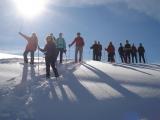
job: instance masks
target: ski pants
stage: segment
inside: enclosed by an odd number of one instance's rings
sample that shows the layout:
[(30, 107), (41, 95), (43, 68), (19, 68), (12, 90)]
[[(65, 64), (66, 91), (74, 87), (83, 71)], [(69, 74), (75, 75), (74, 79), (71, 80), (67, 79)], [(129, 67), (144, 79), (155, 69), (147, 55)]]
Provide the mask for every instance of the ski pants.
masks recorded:
[(62, 48), (58, 48), (58, 56), (60, 52), (60, 63), (62, 63), (63, 59), (63, 55), (64, 49)]
[(132, 52), (132, 63), (134, 63), (134, 57), (137, 64), (138, 61), (137, 60), (137, 54), (135, 53), (133, 54)]
[(130, 58), (131, 60), (130, 56), (130, 52), (126, 52), (125, 55), (125, 61), (126, 63), (130, 63), (131, 62)]
[(76, 46), (75, 51), (75, 62), (77, 62), (77, 61), (78, 51), (79, 53), (79, 62), (82, 61), (83, 53), (83, 46)]
[(94, 50), (93, 52), (93, 60), (97, 60), (98, 61), (99, 57), (98, 59), (98, 55), (97, 51), (95, 52)]
[(28, 59), (27, 56), (30, 51), (31, 60), (30, 63), (33, 64), (34, 64), (34, 51), (25, 50), (23, 54), (24, 58), (24, 62), (27, 63), (28, 63)]
[(59, 76), (58, 71), (55, 65), (55, 61), (56, 62), (52, 57), (47, 57), (49, 56), (45, 57), (46, 67), (46, 77), (50, 77), (50, 66), (51, 66), (53, 71), (55, 75), (55, 77), (58, 77)]
[(108, 53), (108, 62), (115, 62), (114, 55), (114, 53)]
[(139, 62), (141, 63), (142, 62), (141, 59), (143, 59), (144, 64), (145, 62), (145, 60), (144, 53), (139, 53)]
[(124, 54), (119, 54), (121, 59), (121, 61), (123, 64), (125, 60), (124, 59)]

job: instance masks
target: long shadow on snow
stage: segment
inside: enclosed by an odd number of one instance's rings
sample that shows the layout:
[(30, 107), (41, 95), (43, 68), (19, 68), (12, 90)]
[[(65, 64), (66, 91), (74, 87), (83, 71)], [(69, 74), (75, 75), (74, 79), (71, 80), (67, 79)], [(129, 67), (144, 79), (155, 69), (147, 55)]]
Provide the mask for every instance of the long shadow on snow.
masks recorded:
[[(142, 98), (135, 94), (122, 87), (120, 84), (110, 77), (106, 75), (107, 74), (94, 67), (86, 63), (82, 64), (87, 68), (94, 72), (99, 76), (102, 78), (107, 78), (105, 77), (109, 78), (104, 80), (101, 79), (102, 81), (107, 83), (109, 85), (114, 89), (118, 91), (124, 95), (126, 97), (124, 98), (113, 99), (109, 100), (103, 101), (103, 105), (105, 105), (111, 110), (109, 111), (106, 110), (108, 108), (104, 108), (106, 111), (106, 112), (110, 113), (112, 110), (112, 113), (115, 109), (119, 113), (115, 112), (115, 116), (117, 113), (120, 117), (119, 116), (119, 120), (122, 118), (122, 120), (127, 116), (129, 116), (131, 112), (132, 113), (136, 113), (136, 116), (137, 114), (139, 119), (141, 118), (145, 118), (150, 120), (150, 119), (154, 120), (158, 120), (159, 118), (160, 103), (158, 102), (160, 99), (160, 98)], [(132, 119), (131, 117), (131, 115), (130, 118), (124, 120), (126, 120)], [(102, 108), (104, 107), (102, 106), (101, 106)], [(130, 99), (131, 98), (133, 99)], [(110, 106), (107, 106), (108, 105)]]
[(157, 65), (154, 65), (150, 64), (152, 65), (146, 64), (129, 64), (127, 65), (132, 67), (145, 69), (152, 70), (160, 72), (160, 67), (155, 66)]
[[(114, 89), (118, 91), (125, 96), (125, 98), (115, 98), (115, 99), (109, 99), (109, 100), (99, 101), (94, 98), (79, 82), (78, 80), (80, 79), (78, 78), (74, 75), (74, 71), (80, 66), (80, 64), (71, 66), (72, 64), (67, 64), (65, 68), (63, 81), (53, 81), (53, 80), (50, 80), (48, 82), (50, 87), (48, 90), (45, 90), (46, 93), (45, 94), (41, 94), (42, 96), (35, 99), (33, 95), (33, 100), (35, 101), (33, 102), (30, 107), (35, 111), (34, 116), (32, 120), (44, 120), (45, 119), (51, 120), (52, 119), (66, 120), (67, 119), (73, 120), (89, 120), (89, 119), (92, 119), (92, 120), (106, 120), (106, 119), (113, 120), (117, 119), (117, 120), (129, 120), (129, 119), (124, 119), (125, 117), (131, 114), (130, 113), (137, 113), (135, 115), (138, 115), (138, 117), (152, 119), (152, 120), (158, 120), (156, 119), (159, 114), (160, 108), (159, 106), (160, 106), (159, 99), (158, 98), (141, 98), (137, 95), (124, 88), (118, 83), (115, 80), (110, 77), (107, 74), (92, 66), (85, 63), (85, 64), (83, 64), (84, 66), (95, 73), (99, 76), (103, 78), (108, 78), (108, 79), (102, 80), (104, 82), (111, 86)], [(22, 96), (26, 94), (25, 92), (24, 93), (22, 92), (24, 88), (24, 91), (26, 91), (27, 89), (29, 89), (29, 93), (36, 94), (35, 91), (32, 88), (26, 88), (30, 86), (31, 83), (31, 87), (34, 87), (32, 85), (36, 85), (34, 84), (34, 81), (27, 81), (28, 78), (27, 76), (28, 75), (28, 66), (24, 66), (24, 68), (23, 68), (22, 82), (16, 88), (21, 88), (17, 90), (22, 90), (21, 92), (23, 93)], [(77, 97), (78, 102), (70, 102), (69, 98), (67, 96), (63, 86), (65, 85), (68, 86), (75, 95)], [(58, 97), (56, 93), (56, 87), (58, 86), (62, 93), (63, 99), (62, 101)], [(36, 79), (34, 68), (31, 68), (31, 79)], [(53, 99), (50, 99), (47, 95), (49, 95), (49, 92), (51, 92), (53, 96)], [(132, 98), (131, 100), (130, 98)], [(25, 111), (28, 112), (28, 111)], [(29, 114), (29, 113), (26, 113)], [(20, 95), (21, 96), (21, 94)]]
[(116, 81), (112, 78), (102, 71), (101, 71), (98, 69), (86, 63), (84, 63), (83, 66), (84, 66), (88, 69), (92, 71), (97, 75), (102, 78), (104, 78), (100, 80), (106, 83), (114, 89), (121, 93), (121, 94), (127, 98), (135, 98), (133, 99), (138, 98), (140, 98), (137, 94), (133, 93), (127, 89), (123, 87)]
[[(88, 91), (88, 90), (81, 85), (78, 78), (74, 75), (74, 71), (76, 71), (78, 67), (79, 68), (81, 64), (77, 64), (73, 65), (69, 63), (70, 64), (66, 64), (64, 73), (64, 77), (62, 81), (49, 81), (50, 88), (48, 92), (52, 92), (53, 96), (55, 99), (54, 100), (50, 100), (48, 96), (41, 96), (43, 97), (47, 97), (40, 100), (36, 100), (34, 104), (33, 105), (34, 110), (36, 111), (35, 116), (35, 120), (40, 120), (49, 119), (47, 120), (56, 119), (64, 120), (68, 119), (73, 120), (73, 119), (80, 120), (90, 120), (88, 119), (96, 120), (100, 119), (101, 120), (107, 120), (105, 119), (113, 120), (117, 119), (118, 120), (128, 120), (130, 119), (124, 119), (129, 116), (131, 120), (131, 117), (146, 118), (154, 120), (157, 120), (157, 116), (159, 115), (160, 107), (159, 99), (157, 98), (142, 98), (123, 87), (116, 81), (110, 77), (105, 73), (90, 65), (85, 63), (83, 65), (87, 68), (95, 73), (102, 78), (107, 78), (109, 79), (101, 80), (111, 86), (114, 89), (118, 91), (126, 97), (124, 98), (118, 98), (110, 99), (103, 101), (99, 101), (94, 98)], [(63, 86), (65, 85), (68, 86), (75, 95), (77, 98), (78, 102), (72, 103), (67, 96)], [(59, 99), (56, 93), (55, 87), (56, 87), (58, 86), (62, 93), (63, 99), (62, 101)], [(133, 113), (132, 115), (130, 114)]]
[(127, 65), (128, 64), (115, 64), (117, 63), (113, 64), (113, 66), (116, 66), (128, 69), (142, 73), (148, 75), (152, 75), (152, 74), (142, 71)]
[[(31, 109), (27, 106), (29, 103), (29, 98), (32, 97), (33, 92), (32, 89), (33, 84), (33, 80), (35, 80), (35, 71), (33, 66), (31, 66), (30, 73), (30, 80), (28, 76), (29, 75), (29, 71), (28, 67), (29, 67), (26, 63), (23, 67), (22, 76), (20, 83), (17, 85), (15, 87), (12, 92), (5, 96), (3, 96), (4, 102), (3, 104), (5, 104), (6, 108), (2, 108), (2, 110), (0, 110), (0, 119), (7, 120), (13, 119), (14, 120), (21, 118), (23, 120), (27, 119), (32, 120), (32, 114), (29, 109)], [(8, 114), (8, 116), (2, 115), (4, 114)], [(25, 113), (25, 117), (24, 115)]]

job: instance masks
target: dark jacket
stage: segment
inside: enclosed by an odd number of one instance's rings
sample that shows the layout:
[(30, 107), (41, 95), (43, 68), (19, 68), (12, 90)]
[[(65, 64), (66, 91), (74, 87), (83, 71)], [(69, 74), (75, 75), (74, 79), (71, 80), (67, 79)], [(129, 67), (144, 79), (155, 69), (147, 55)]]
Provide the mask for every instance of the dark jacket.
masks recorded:
[(99, 52), (99, 48), (98, 44), (93, 44), (90, 48), (91, 50), (92, 48), (94, 53), (98, 53)]
[(101, 53), (102, 49), (102, 45), (100, 44), (98, 44), (98, 53), (102, 54)]
[(58, 51), (56, 47), (55, 43), (47, 43), (44, 48), (45, 49), (40, 49), (40, 51), (44, 52), (46, 58), (49, 58), (55, 61), (57, 60), (58, 52)]
[(131, 50), (132, 54), (136, 54), (137, 52), (137, 48), (134, 46), (132, 46), (132, 52)]
[(119, 54), (122, 55), (124, 54), (124, 47), (122, 46), (120, 46), (118, 50)]
[(138, 49), (138, 53), (140, 54), (144, 54), (145, 50), (143, 46), (140, 46)]
[(131, 51), (131, 46), (128, 42), (128, 44), (126, 44), (124, 49), (125, 53), (129, 53), (130, 55)]

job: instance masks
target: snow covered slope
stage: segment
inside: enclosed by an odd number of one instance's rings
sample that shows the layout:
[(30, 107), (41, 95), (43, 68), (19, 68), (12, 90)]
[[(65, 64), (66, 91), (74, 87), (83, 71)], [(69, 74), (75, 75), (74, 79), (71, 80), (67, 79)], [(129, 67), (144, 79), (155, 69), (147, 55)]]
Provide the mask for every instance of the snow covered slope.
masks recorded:
[(92, 61), (85, 61), (82, 63), (78, 63), (74, 64), (70, 59), (70, 61), (66, 61), (62, 64), (57, 64), (58, 72), (64, 76), (58, 79), (52, 78), (48, 80), (45, 79), (45, 66), (43, 58), (40, 59), (40, 65), (25, 65), (21, 64), (24, 60), (21, 58), (10, 58), (6, 59), (1, 59), (0, 62), (0, 120), (160, 120), (160, 65), (156, 64), (111, 64), (102, 62)]

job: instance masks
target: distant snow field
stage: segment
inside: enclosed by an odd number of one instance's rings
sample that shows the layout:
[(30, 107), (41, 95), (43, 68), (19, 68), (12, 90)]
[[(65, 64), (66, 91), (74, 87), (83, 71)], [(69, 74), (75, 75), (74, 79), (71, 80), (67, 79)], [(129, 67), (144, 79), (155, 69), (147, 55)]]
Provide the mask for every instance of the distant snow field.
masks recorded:
[[(12, 55), (0, 53), (0, 120), (160, 120), (160, 64), (126, 64), (118, 63), (110, 64), (110, 63), (94, 61), (90, 60), (75, 64), (72, 60), (65, 60), (62, 65), (57, 63), (57, 67), (61, 77), (57, 79), (53, 77), (51, 79), (45, 79), (45, 67), (44, 58), (40, 58), (38, 65), (37, 57), (35, 65), (23, 64), (23, 60), (22, 56)], [(52, 76), (54, 76), (52, 71)]]

